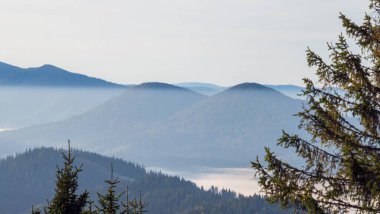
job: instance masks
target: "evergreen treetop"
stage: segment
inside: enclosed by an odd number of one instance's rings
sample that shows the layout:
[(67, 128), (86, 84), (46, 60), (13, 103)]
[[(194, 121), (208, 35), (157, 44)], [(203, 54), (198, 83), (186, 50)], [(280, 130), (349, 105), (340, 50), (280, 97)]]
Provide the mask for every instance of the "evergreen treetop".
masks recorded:
[(110, 179), (104, 181), (107, 185), (108, 183), (108, 189), (106, 194), (104, 195), (97, 193), (99, 198), (99, 207), (97, 207), (99, 212), (105, 214), (115, 214), (119, 211), (120, 207), (120, 197), (125, 193), (116, 194), (116, 190), (117, 185), (120, 181), (116, 178), (115, 180), (113, 177), (113, 166), (111, 163), (111, 175)]
[(78, 184), (78, 173), (82, 171), (81, 167), (74, 166), (75, 158), (71, 155), (70, 141), (68, 141), (68, 154), (62, 153), (64, 161), (64, 167), (60, 169), (57, 165), (57, 169), (56, 178), (57, 178), (56, 183), (55, 194), (53, 198), (49, 203), (47, 209), (47, 213), (60, 214), (80, 214), (84, 209), (86, 205), (89, 194), (87, 191), (77, 196)]
[[(304, 160), (304, 167), (294, 166), (279, 159), (270, 149), (266, 147), (265, 165), (258, 160), (251, 163), (259, 179), (259, 183), (271, 202), (280, 202), (284, 206), (295, 205), (311, 213), (339, 213), (353, 211), (360, 213), (380, 213), (380, 62), (380, 0), (370, 0), (369, 4), (370, 12), (365, 15), (363, 23), (358, 25), (342, 14), (339, 16), (346, 31), (346, 35), (339, 35), (338, 41), (334, 44), (329, 43), (330, 61), (326, 62), (318, 55), (309, 49), (307, 51), (307, 60), (309, 67), (315, 67), (321, 89), (316, 87), (314, 82), (308, 79), (304, 79), (306, 86), (304, 93), (307, 103), (298, 115), (301, 119), (300, 127), (308, 132), (312, 138), (307, 140), (298, 136), (284, 132), (278, 143), (281, 147), (294, 149), (297, 155)], [(360, 53), (354, 53), (350, 48), (348, 37), (360, 48)]]

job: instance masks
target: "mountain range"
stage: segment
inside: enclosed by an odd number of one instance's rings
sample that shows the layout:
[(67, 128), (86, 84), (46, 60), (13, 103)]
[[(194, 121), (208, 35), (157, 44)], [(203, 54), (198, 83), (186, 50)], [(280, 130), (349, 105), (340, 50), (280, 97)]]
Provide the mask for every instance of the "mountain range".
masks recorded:
[[(42, 87), (46, 86), (55, 87), (98, 87), (105, 88), (103, 87), (120, 88), (133, 86), (136, 84), (118, 84), (76, 73), (70, 72), (61, 68), (48, 64), (32, 68), (22, 68), (2, 62), (0, 62), (0, 86), (29, 86)], [(174, 85), (194, 91), (198, 93), (210, 96), (216, 94), (229, 88), (229, 87), (207, 83), (193, 82), (185, 82), (183, 83), (174, 84)], [(286, 95), (294, 98), (298, 98), (297, 94), (299, 94), (303, 89), (303, 87), (292, 85), (275, 85), (263, 84), (266, 86), (274, 89)]]
[[(14, 85), (0, 86), (0, 94), (2, 101), (0, 108), (0, 157), (22, 152), (26, 149), (42, 146), (51, 146), (64, 149), (67, 139), (71, 139), (75, 147), (104, 155), (115, 156), (139, 163), (151, 168), (185, 176), (190, 174), (192, 179), (212, 171), (216, 167), (219, 172), (227, 168), (248, 168), (250, 163), (257, 155), (263, 156), (265, 147), (270, 147), (285, 160), (295, 160), (282, 150), (277, 150), (276, 143), (283, 129), (293, 133), (301, 134), (297, 127), (299, 121), (293, 115), (301, 110), (303, 100), (287, 97), (283, 91), (290, 89), (294, 91), (302, 89), (291, 86), (267, 86), (256, 83), (244, 83), (229, 87), (224, 87), (202, 83), (186, 83), (174, 85), (156, 82), (137, 85), (93, 87), (89, 86), (30, 85)], [(2, 131), (9, 128), (14, 130)]]
[[(174, 85), (185, 88), (208, 96), (211, 96), (230, 88), (230, 87), (221, 86), (213, 84), (208, 83), (190, 82), (187, 82), (183, 83), (176, 84)], [(262, 84), (265, 86), (273, 89), (280, 92), (285, 95), (295, 99), (303, 99), (301, 95), (304, 88), (299, 86), (293, 85), (278, 85)]]
[[(127, 88), (137, 86), (132, 84), (126, 85), (121, 85), (90, 77), (83, 75), (70, 72), (52, 65), (44, 65), (40, 67), (32, 68), (22, 68), (4, 63), (0, 61), (0, 96), (2, 99), (2, 105), (0, 105), (0, 131), (6, 129), (17, 129), (42, 124), (60, 121), (85, 112), (90, 110), (121, 93)], [(180, 83), (175, 85), (207, 96), (211, 96), (231, 88), (207, 83), (187, 82), (189, 83)], [(300, 98), (295, 95), (301, 92), (301, 87), (289, 85), (267, 85), (268, 87), (273, 88), (288, 96), (295, 98)]]
[(76, 146), (83, 149), (91, 148), (91, 151), (122, 157), (151, 166), (174, 168), (205, 166), (218, 167), (245, 167), (258, 154), (262, 154), (264, 145), (274, 147), (282, 129), (297, 133), (298, 118), (292, 116), (299, 111), (302, 105), (302, 101), (290, 98), (272, 89), (256, 83), (245, 83), (230, 88), (213, 96), (205, 96), (189, 90), (163, 83), (146, 83), (128, 88), (122, 93), (91, 110), (62, 121), (10, 131), (0, 133), (0, 139), (1, 155), (22, 151), (26, 148), (47, 145), (59, 147), (68, 139), (72, 139)]

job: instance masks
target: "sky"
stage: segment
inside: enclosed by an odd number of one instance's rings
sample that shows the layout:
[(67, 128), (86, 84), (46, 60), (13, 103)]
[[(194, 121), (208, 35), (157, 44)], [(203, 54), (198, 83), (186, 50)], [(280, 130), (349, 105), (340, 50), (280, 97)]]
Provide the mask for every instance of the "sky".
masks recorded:
[(308, 46), (323, 57), (327, 57), (326, 43), (336, 41), (338, 34), (344, 31), (338, 18), (340, 11), (360, 23), (368, 7), (368, 0), (143, 0), (0, 0), (0, 61), (23, 67), (36, 67), (46, 64), (52, 64), (70, 71), (104, 79), (110, 81), (123, 84), (136, 84), (144, 82), (157, 81), (170, 83), (191, 82), (207, 82), (227, 86), (245, 82), (254, 82), (270, 84), (291, 84), (302, 85), (302, 78), (307, 77), (315, 80), (314, 70), (307, 67), (305, 53)]

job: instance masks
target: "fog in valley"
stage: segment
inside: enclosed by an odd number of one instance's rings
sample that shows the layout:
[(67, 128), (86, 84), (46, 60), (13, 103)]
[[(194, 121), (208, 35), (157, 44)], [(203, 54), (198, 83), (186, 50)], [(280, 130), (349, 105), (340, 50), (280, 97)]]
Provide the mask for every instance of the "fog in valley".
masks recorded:
[[(253, 171), (249, 169), (249, 163), (258, 155), (264, 155), (264, 145), (276, 149), (276, 141), (284, 128), (292, 132), (298, 132), (297, 125), (298, 119), (292, 115), (301, 109), (302, 101), (287, 96), (271, 88), (255, 83), (246, 83), (223, 89), (212, 87), (206, 91), (219, 90), (212, 94), (204, 94), (185, 88), (163, 83), (146, 83), (120, 89), (100, 88), (12, 87), (0, 87), (0, 94), (5, 98), (0, 113), (4, 117), (1, 122), (0, 143), (0, 157), (22, 152), (29, 148), (45, 146), (60, 148), (66, 148), (68, 139), (71, 139), (73, 147), (110, 156), (118, 157), (142, 164), (150, 169), (157, 168), (166, 173), (178, 175), (196, 182), (198, 186), (210, 187), (211, 185), (228, 188), (247, 195), (259, 192), (256, 184), (253, 180)], [(286, 159), (292, 159), (285, 153), (279, 153)]]
[(0, 214), (50, 213), (75, 214), (86, 213), (225, 214), (354, 213), (380, 213), (380, 133), (380, 115), (379, 34), (380, 0), (360, 1), (348, 0), (326, 1), (222, 1), (90, 1), (6, 0), (0, 3), (0, 22), (3, 29), (0, 54), (0, 193)]
[(17, 129), (35, 125), (49, 123), (59, 121), (84, 112), (89, 110), (111, 98), (121, 93), (124, 89), (104, 88), (93, 88), (79, 87), (75, 88), (67, 87), (32, 87), (0, 86), (0, 95), (1, 99), (0, 112), (0, 118), (3, 118), (0, 122), (0, 130)]

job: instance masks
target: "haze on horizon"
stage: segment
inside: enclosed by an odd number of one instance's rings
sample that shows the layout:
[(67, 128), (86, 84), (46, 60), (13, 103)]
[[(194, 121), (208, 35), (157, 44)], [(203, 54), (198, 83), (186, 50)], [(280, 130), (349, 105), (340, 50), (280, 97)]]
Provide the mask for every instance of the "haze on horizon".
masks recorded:
[(71, 71), (97, 77), (121, 84), (155, 81), (174, 83), (195, 81), (216, 83), (227, 86), (243, 82), (255, 82), (273, 84), (292, 84), (301, 85), (303, 77), (313, 77), (313, 70), (306, 66), (305, 51), (308, 46), (323, 56), (327, 55), (326, 42), (336, 42), (338, 32), (343, 32), (338, 16), (340, 11), (360, 23), (367, 8), (367, 1), (361, 0), (289, 0), (285, 1), (265, 0), (196, 0), (192, 1), (166, 0), (143, 0), (139, 1), (121, 0), (104, 1), (98, 0), (37, 0), (33, 1), (21, 0), (1, 0), (0, 5), (0, 24), (2, 31), (0, 38), (0, 61), (23, 67), (35, 67), (49, 63)]

